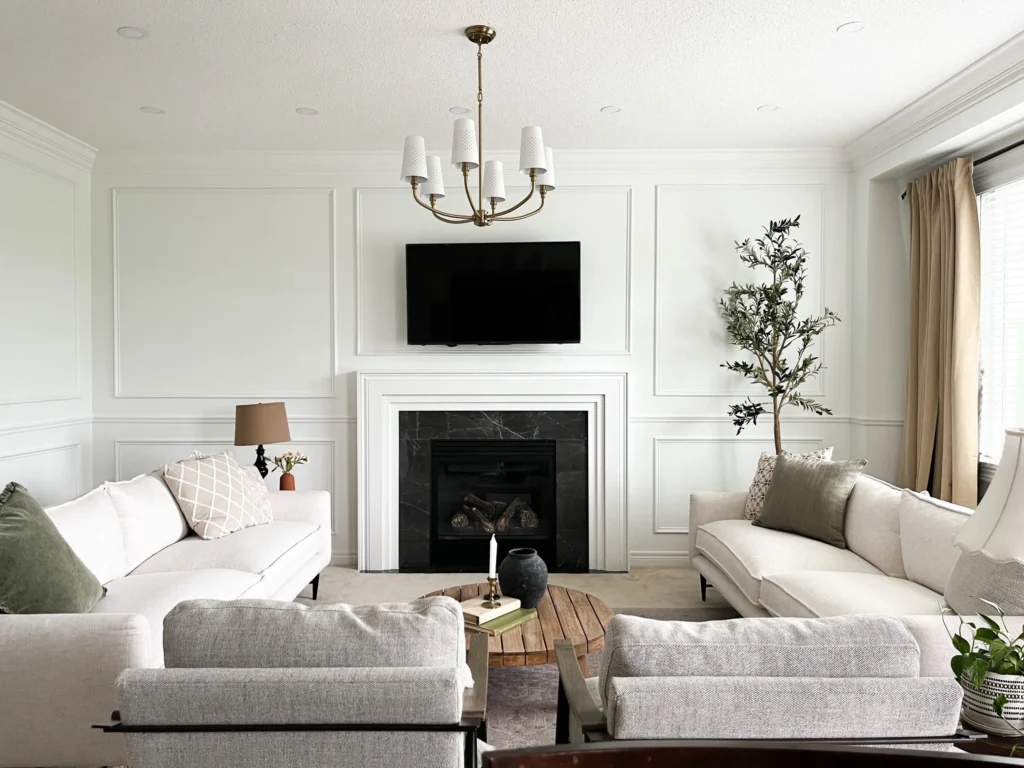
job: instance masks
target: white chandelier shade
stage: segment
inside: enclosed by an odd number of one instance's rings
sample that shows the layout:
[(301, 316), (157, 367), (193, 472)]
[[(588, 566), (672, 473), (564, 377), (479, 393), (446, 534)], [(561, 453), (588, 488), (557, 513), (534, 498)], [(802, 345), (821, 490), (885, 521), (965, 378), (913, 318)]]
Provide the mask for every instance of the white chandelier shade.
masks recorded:
[(483, 198), (491, 201), (492, 205), (504, 201), (506, 197), (504, 182), (503, 167), (501, 161), (493, 160), (487, 160), (485, 164), (483, 187)]
[[(488, 226), (495, 221), (518, 221), (535, 215), (543, 209), (547, 193), (555, 188), (553, 151), (545, 145), (540, 126), (525, 126), (521, 132), (519, 171), (530, 178), (530, 189), (522, 200), (500, 211), (497, 205), (506, 201), (503, 164), (499, 161), (483, 159), (483, 93), (482, 54), (483, 46), (493, 41), (497, 33), (494, 29), (485, 25), (475, 25), (465, 29), (466, 37), (477, 46), (477, 121), (467, 118), (454, 120), (450, 163), (452, 167), (461, 171), (467, 199), (470, 205), (470, 213), (447, 212), (437, 207), (437, 202), (445, 197), (441, 159), (435, 156), (427, 157), (423, 138), (419, 136), (406, 136), (400, 178), (411, 185), (414, 201), (440, 221), (452, 224), (472, 223), (478, 226)], [(540, 202), (535, 209), (528, 212), (511, 215), (537, 196)], [(476, 201), (470, 189), (469, 173), (477, 170)]]

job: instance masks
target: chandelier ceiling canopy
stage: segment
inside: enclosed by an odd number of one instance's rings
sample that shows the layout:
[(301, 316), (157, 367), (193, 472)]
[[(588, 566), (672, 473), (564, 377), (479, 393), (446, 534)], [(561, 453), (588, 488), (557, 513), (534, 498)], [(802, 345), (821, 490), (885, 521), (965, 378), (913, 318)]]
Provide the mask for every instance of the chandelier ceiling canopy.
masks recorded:
[[(471, 214), (448, 213), (437, 208), (437, 203), (445, 197), (440, 156), (426, 156), (424, 139), (420, 136), (406, 136), (400, 178), (411, 185), (413, 196), (417, 203), (431, 212), (438, 220), (454, 224), (473, 223), (477, 226), (488, 226), (495, 221), (515, 221), (533, 216), (543, 208), (547, 193), (555, 188), (554, 162), (551, 148), (544, 145), (540, 126), (527, 126), (522, 129), (519, 170), (530, 178), (530, 191), (521, 201), (500, 211), (497, 206), (506, 200), (503, 166), (499, 160), (483, 160), (483, 112), (482, 47), (494, 40), (497, 31), (485, 25), (475, 25), (465, 29), (466, 38), (477, 45), (478, 90), (477, 95), (477, 122), (467, 118), (455, 120), (451, 157), (451, 166), (461, 170)], [(540, 201), (537, 208), (525, 214), (511, 215), (532, 199), (539, 192)], [(469, 185), (470, 171), (475, 169), (477, 173), (477, 199), (475, 203)], [(425, 203), (421, 194), (430, 201)]]

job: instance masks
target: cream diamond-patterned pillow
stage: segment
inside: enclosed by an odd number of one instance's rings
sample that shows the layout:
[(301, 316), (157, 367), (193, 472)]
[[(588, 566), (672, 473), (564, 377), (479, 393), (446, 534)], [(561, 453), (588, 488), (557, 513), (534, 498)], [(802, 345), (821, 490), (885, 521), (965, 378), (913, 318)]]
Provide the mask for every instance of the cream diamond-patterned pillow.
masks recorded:
[[(258, 525), (273, 522), (273, 512), (268, 489), (264, 480), (256, 467), (251, 465), (245, 466), (239, 466), (243, 477), (243, 481), (250, 496), (256, 505), (257, 511), (254, 525)], [(210, 456), (199, 451), (193, 451), (191, 456), (192, 460), (208, 458)]]
[[(773, 475), (777, 458), (775, 454), (762, 453), (759, 459), (756, 472), (748, 493), (744, 510), (744, 519), (753, 521), (759, 519), (763, 506), (765, 497)], [(804, 454), (788, 454), (797, 458), (813, 460), (832, 460), (833, 446), (818, 451)]]
[(190, 526), (202, 539), (215, 539), (249, 526), (256, 525), (258, 510), (248, 490), (240, 467), (229, 451), (202, 459), (190, 459), (164, 466), (164, 478)]

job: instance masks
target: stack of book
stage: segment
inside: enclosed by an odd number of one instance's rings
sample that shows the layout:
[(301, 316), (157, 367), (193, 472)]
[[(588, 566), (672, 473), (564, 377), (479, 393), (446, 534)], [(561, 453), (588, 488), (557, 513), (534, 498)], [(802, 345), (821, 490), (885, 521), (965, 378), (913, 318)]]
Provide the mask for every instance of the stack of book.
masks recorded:
[(520, 600), (516, 598), (502, 597), (497, 607), (485, 607), (486, 596), (479, 596), (461, 602), (465, 624), (468, 630), (482, 633), (492, 636), (501, 634), (535, 618), (536, 614), (536, 609), (522, 609)]

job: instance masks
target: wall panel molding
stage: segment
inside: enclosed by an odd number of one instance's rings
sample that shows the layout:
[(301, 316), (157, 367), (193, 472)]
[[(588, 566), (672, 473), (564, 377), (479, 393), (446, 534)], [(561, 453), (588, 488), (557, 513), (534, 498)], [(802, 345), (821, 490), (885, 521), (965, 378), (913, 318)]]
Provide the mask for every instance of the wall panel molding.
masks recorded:
[[(111, 245), (113, 316), (114, 397), (136, 399), (234, 399), (269, 398), (316, 399), (336, 397), (337, 345), (337, 286), (336, 273), (337, 251), (337, 213), (336, 190), (332, 187), (199, 187), (193, 186), (171, 187), (137, 187), (122, 186), (111, 188), (112, 241)], [(329, 365), (324, 377), (328, 383), (327, 389), (313, 391), (289, 390), (241, 392), (241, 388), (233, 387), (231, 391), (185, 392), (127, 392), (123, 384), (121, 282), (120, 272), (122, 259), (120, 229), (122, 217), (120, 199), (129, 195), (162, 194), (211, 194), (276, 195), (322, 193), (328, 197), (329, 214), (326, 221), (328, 242), (328, 280), (330, 325), (329, 332)]]
[(0, 100), (0, 135), (57, 160), (87, 172), (92, 169), (97, 153), (96, 148)]
[[(662, 318), (665, 301), (662, 295), (665, 281), (663, 280), (665, 247), (662, 224), (665, 218), (663, 207), (666, 191), (705, 192), (726, 192), (733, 190), (807, 189), (817, 191), (819, 210), (815, 212), (820, 220), (820, 241), (806, 244), (810, 253), (818, 255), (819, 285), (818, 298), (820, 307), (826, 306), (825, 288), (827, 281), (826, 249), (828, 238), (828, 212), (826, 206), (828, 183), (802, 181), (757, 181), (713, 184), (702, 183), (688, 184), (655, 184), (654, 270), (655, 274), (654, 318), (654, 396), (659, 397), (700, 398), (725, 398), (744, 397), (750, 393), (740, 389), (730, 390), (672, 388), (662, 385), (663, 357), (660, 348), (661, 340), (666, 334)], [(825, 339), (823, 334), (817, 340), (815, 349), (824, 367), (813, 383), (814, 389), (803, 390), (806, 397), (823, 398), (827, 393), (826, 378), (828, 368)], [(727, 285), (723, 285), (718, 294), (708, 299), (716, 302)], [(795, 239), (803, 241), (798, 230)], [(746, 236), (755, 237), (756, 231)]]
[[(771, 450), (775, 449), (773, 437), (735, 436), (656, 436), (652, 438), (653, 448), (653, 468), (652, 487), (653, 509), (653, 526), (655, 534), (688, 534), (690, 526), (673, 525), (663, 521), (663, 504), (661, 496), (661, 470), (660, 466), (662, 445), (674, 444), (762, 444)], [(785, 442), (789, 445), (805, 443), (816, 447), (812, 450), (818, 450), (824, 447), (825, 439), (821, 437), (804, 437), (787, 438)]]
[(28, 458), (34, 458), (67, 452), (73, 455), (74, 476), (73, 489), (67, 499), (49, 500), (37, 490), (36, 496), (44, 506), (50, 506), (78, 497), (83, 493), (80, 468), (82, 464), (82, 442), (70, 442), (19, 451), (14, 451), (0, 455), (0, 464), (9, 461)]

